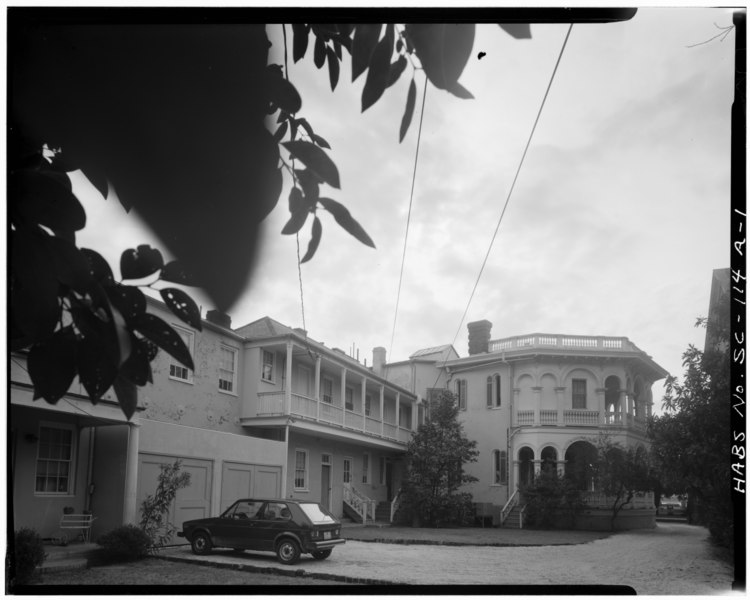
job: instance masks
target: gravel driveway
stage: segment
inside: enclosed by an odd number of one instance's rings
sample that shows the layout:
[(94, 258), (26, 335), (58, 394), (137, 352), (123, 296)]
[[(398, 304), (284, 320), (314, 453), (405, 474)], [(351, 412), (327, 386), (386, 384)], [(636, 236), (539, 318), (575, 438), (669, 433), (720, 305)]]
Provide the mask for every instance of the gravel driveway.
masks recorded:
[(281, 571), (315, 577), (331, 577), (386, 581), (397, 584), (462, 585), (631, 585), (638, 594), (662, 595), (671, 594), (715, 594), (731, 591), (732, 569), (717, 558), (707, 540), (708, 534), (705, 528), (675, 523), (659, 523), (656, 529), (624, 532), (602, 539), (570, 546), (518, 546), (514, 547), (413, 545), (348, 540), (345, 546), (337, 547), (329, 560), (316, 561), (305, 555), (297, 565), (286, 567), (277, 562), (274, 556), (247, 552), (240, 554), (219, 550), (206, 557), (195, 557), (187, 546), (165, 550), (164, 559), (187, 560), (207, 564), (242, 565), (253, 570), (267, 569), (273, 572)]

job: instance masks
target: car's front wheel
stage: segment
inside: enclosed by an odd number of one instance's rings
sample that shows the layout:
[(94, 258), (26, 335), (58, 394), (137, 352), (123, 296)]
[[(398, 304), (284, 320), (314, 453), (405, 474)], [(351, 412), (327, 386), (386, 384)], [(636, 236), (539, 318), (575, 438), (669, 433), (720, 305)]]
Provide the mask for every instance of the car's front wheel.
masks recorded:
[(290, 565), (296, 563), (299, 559), (301, 551), (298, 544), (293, 539), (284, 539), (277, 545), (276, 552), (278, 559), (281, 563)]
[(313, 551), (311, 554), (316, 560), (323, 560), (329, 557), (332, 553), (332, 549), (326, 549), (324, 550)]
[(210, 536), (205, 532), (198, 532), (193, 537), (191, 544), (193, 553), (197, 555), (204, 555), (209, 553), (212, 548), (212, 544)]

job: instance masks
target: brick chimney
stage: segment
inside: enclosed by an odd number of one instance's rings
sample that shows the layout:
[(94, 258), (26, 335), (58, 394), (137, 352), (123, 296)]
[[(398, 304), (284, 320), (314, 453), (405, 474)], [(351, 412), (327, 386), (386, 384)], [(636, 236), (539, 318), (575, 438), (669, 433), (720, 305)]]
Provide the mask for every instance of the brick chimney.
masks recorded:
[(487, 320), (473, 322), (468, 324), (469, 355), (471, 355), (488, 352), (492, 323)]
[(374, 373), (381, 376), (384, 374), (384, 369), (386, 361), (386, 349), (383, 347), (375, 347), (373, 350), (373, 366), (372, 368)]
[(213, 310), (208, 310), (206, 314), (206, 320), (214, 324), (218, 325), (227, 329), (231, 329), (231, 317), (227, 314), (221, 311), (215, 309)]

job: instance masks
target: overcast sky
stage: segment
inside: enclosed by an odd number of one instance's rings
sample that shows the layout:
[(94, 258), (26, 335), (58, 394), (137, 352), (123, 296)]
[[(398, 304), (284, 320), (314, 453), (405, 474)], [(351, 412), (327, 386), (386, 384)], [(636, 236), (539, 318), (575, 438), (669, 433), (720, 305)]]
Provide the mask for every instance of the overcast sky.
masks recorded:
[[(574, 26), (501, 227), (464, 323), (459, 326), (567, 31), (567, 25), (533, 25), (531, 40), (515, 40), (495, 25), (478, 26), (473, 54), (460, 81), (476, 98), (465, 101), (430, 86), (427, 93), (402, 288), (394, 340), (390, 347), (416, 146), (424, 76), (417, 72), (417, 105), (412, 125), (402, 144), (397, 139), (412, 68), (366, 113), (359, 112), (364, 76), (352, 84), (350, 59), (346, 54), (339, 86), (331, 93), (326, 68), (316, 71), (311, 52), (298, 65), (290, 65), (289, 77), (303, 96), (302, 116), (328, 141), (341, 177), (341, 191), (323, 187), (321, 193), (345, 204), (374, 240), (378, 249), (366, 248), (322, 213), (323, 238), (314, 260), (302, 266), (306, 328), (311, 338), (348, 351), (353, 345), (370, 365), (374, 346), (385, 346), (389, 361), (406, 359), (416, 349), (454, 342), (460, 356), (468, 355), (466, 323), (486, 318), (493, 323), (492, 339), (532, 333), (626, 336), (672, 374), (682, 375), (681, 356), (688, 344), (703, 345), (704, 330), (694, 328), (695, 318), (707, 314), (712, 269), (729, 267), (730, 142), (734, 68), (734, 35), (692, 48), (732, 24), (731, 12), (725, 9), (641, 8), (632, 20), (621, 23)], [(293, 327), (302, 326), (295, 237), (279, 234), (288, 217), (288, 182), (276, 208), (266, 221), (264, 241), (251, 287), (230, 313), (236, 327), (267, 315)], [(122, 250), (144, 242), (163, 249), (132, 217), (123, 218), (119, 203), (86, 192), (85, 202), (90, 224), (117, 217), (116, 236), (89, 225), (78, 244), (100, 250), (116, 270)], [(273, 58), (283, 63), (281, 26), (270, 26)], [(300, 234), (301, 254), (307, 249), (311, 220)], [(662, 385), (654, 386), (655, 410), (660, 407)], [(205, 310), (212, 308), (202, 296), (195, 295)]]

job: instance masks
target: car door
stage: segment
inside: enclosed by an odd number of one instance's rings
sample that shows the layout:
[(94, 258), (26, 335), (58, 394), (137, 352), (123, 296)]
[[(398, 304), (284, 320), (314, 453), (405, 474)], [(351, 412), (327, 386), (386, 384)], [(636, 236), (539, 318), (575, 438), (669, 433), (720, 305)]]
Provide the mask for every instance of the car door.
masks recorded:
[(259, 501), (249, 500), (240, 500), (230, 507), (222, 516), (217, 519), (213, 534), (215, 545), (237, 548), (257, 549), (258, 545), (256, 528), (259, 522), (257, 517), (263, 503)]
[(256, 549), (267, 551), (274, 551), (274, 541), (279, 533), (289, 528), (291, 519), (291, 513), (286, 503), (282, 502), (267, 502), (257, 520), (257, 540), (260, 546)]

